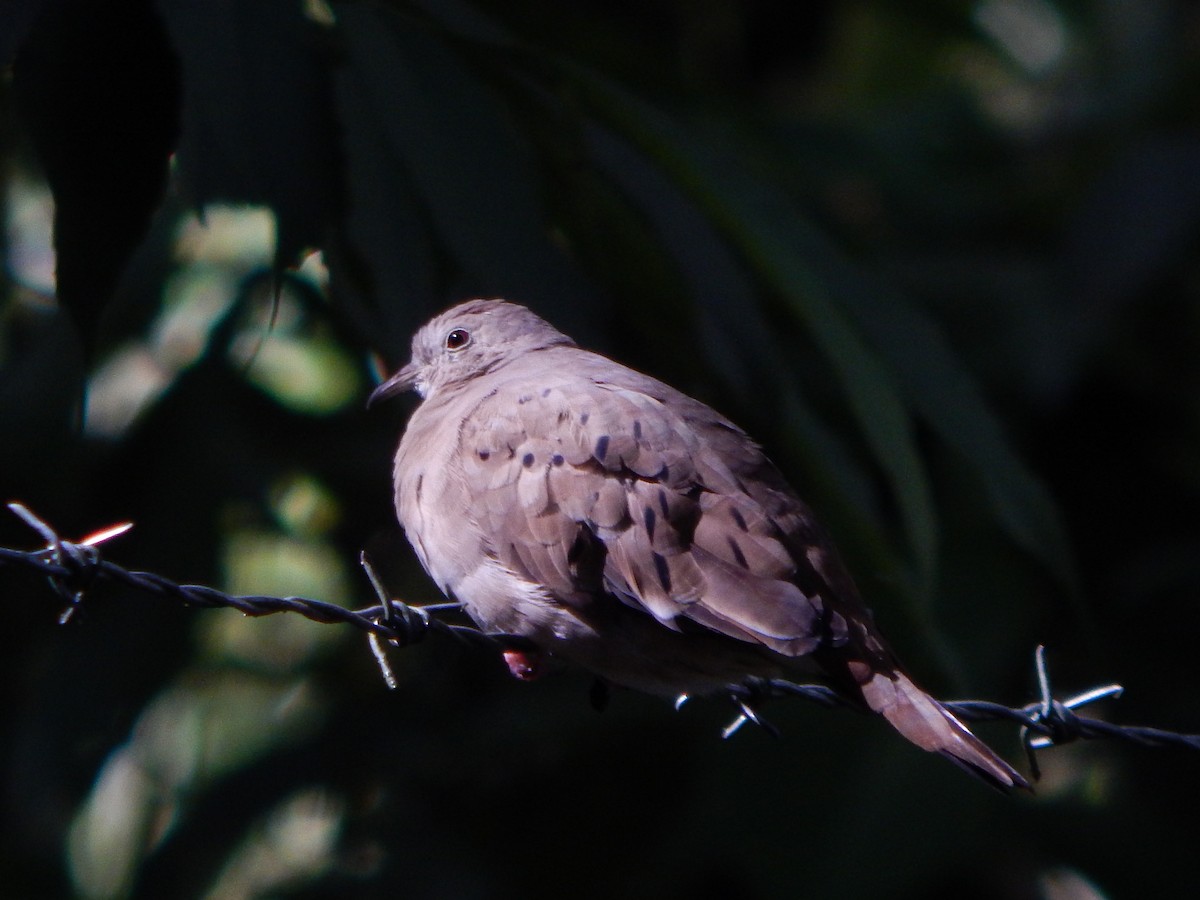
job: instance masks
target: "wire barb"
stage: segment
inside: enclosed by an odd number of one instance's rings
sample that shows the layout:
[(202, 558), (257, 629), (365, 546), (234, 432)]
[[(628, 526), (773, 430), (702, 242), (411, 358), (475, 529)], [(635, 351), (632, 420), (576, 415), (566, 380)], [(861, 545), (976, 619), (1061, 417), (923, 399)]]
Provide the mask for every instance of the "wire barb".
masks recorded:
[[(443, 621), (437, 614), (462, 610), (459, 602), (414, 607), (390, 596), (364, 553), (359, 558), (379, 605), (355, 610), (308, 598), (228, 594), (207, 586), (179, 584), (154, 573), (128, 570), (101, 557), (100, 545), (130, 530), (132, 522), (106, 527), (76, 542), (63, 540), (51, 526), (19, 502), (9, 502), (8, 509), (41, 537), (45, 546), (33, 551), (0, 547), (0, 568), (14, 564), (44, 575), (53, 593), (66, 604), (58, 619), (65, 624), (79, 613), (88, 594), (101, 581), (115, 582), (148, 593), (176, 598), (189, 606), (205, 608), (231, 607), (250, 617), (290, 612), (324, 624), (349, 624), (364, 632), (387, 687), (395, 689), (398, 683), (387, 657), (387, 647), (402, 648), (420, 642), (432, 631), (499, 650), (511, 646), (505, 636), (488, 635), (471, 626)], [(1039, 645), (1034, 656), (1040, 699), (1017, 709), (989, 701), (967, 700), (944, 702), (943, 706), (967, 721), (999, 720), (1017, 723), (1034, 779), (1041, 775), (1035, 752), (1082, 739), (1119, 739), (1149, 747), (1179, 746), (1200, 751), (1200, 736), (1144, 726), (1124, 726), (1079, 715), (1074, 711), (1100, 700), (1120, 697), (1124, 688), (1112, 683), (1059, 700), (1054, 696), (1047, 668), (1045, 648)], [(798, 684), (782, 679), (751, 679), (728, 688), (728, 694), (739, 714), (721, 733), (728, 738), (750, 722), (777, 736), (778, 730), (760, 716), (760, 707), (771, 697), (797, 696), (825, 707), (860, 707), (824, 684)], [(678, 710), (689, 697), (682, 695), (674, 702)]]
[(123, 523), (95, 532), (77, 543), (63, 541), (49, 525), (20, 503), (10, 502), (7, 507), (46, 541), (46, 547), (35, 555), (60, 570), (50, 574), (48, 579), (53, 591), (68, 604), (59, 615), (59, 623), (64, 624), (72, 618), (80, 607), (85, 593), (94, 580), (99, 557), (96, 546), (132, 528), (132, 523)]
[(64, 541), (50, 525), (21, 504), (13, 502), (7, 506), (46, 542), (42, 549), (27, 551), (0, 547), (0, 565), (16, 564), (45, 575), (54, 593), (68, 603), (59, 620), (66, 623), (82, 606), (87, 593), (100, 581), (115, 582), (147, 593), (177, 598), (187, 605), (205, 608), (229, 607), (254, 617), (286, 612), (295, 613), (322, 624), (348, 623), (399, 648), (421, 641), (432, 630), (462, 638), (473, 638), (491, 643), (491, 638), (468, 626), (445, 623), (430, 614), (457, 606), (453, 604), (437, 604), (427, 610), (390, 598), (376, 576), (372, 580), (381, 603), (377, 606), (353, 610), (320, 600), (291, 596), (231, 595), (207, 586), (176, 583), (155, 573), (129, 570), (102, 558), (97, 545), (132, 528), (131, 522), (103, 529), (78, 542)]

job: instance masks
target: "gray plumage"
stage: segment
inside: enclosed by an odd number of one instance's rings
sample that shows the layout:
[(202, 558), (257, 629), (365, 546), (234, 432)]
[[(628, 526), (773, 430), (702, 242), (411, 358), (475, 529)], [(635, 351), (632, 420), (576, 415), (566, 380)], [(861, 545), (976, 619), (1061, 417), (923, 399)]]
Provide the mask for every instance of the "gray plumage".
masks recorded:
[(400, 523), (424, 567), (445, 594), (460, 602), (482, 629), (580, 664), (611, 683), (667, 696), (715, 694), (754, 676), (774, 677), (798, 669), (825, 676), (838, 691), (882, 715), (905, 737), (1001, 787), (1027, 786), (1022, 778), (905, 675), (875, 627), (837, 553), (809, 510), (749, 436), (712, 409), (661, 382), (583, 349), (524, 307), (497, 300), (473, 300), (442, 313), (415, 334), (411, 361), (375, 391), (372, 400), (411, 388), (424, 398), (407, 425), (395, 459), (396, 508)]

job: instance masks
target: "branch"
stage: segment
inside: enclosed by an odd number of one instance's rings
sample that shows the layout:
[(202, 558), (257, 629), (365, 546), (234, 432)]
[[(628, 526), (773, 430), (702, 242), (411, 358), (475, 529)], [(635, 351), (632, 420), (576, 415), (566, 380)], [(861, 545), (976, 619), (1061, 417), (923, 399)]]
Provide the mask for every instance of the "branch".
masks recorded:
[[(44, 575), (54, 593), (66, 604), (58, 620), (64, 624), (72, 618), (93, 586), (102, 581), (117, 582), (148, 593), (177, 598), (186, 605), (206, 608), (231, 607), (250, 617), (290, 612), (320, 623), (350, 624), (365, 633), (388, 687), (397, 687), (383, 646), (407, 647), (433, 631), (494, 647), (511, 647), (509, 638), (485, 634), (472, 627), (446, 623), (433, 614), (462, 608), (456, 603), (412, 607), (389, 596), (364, 554), (359, 558), (381, 603), (357, 611), (309, 598), (231, 595), (207, 586), (178, 584), (152, 572), (130, 571), (101, 557), (99, 545), (129, 530), (133, 523), (114, 525), (74, 542), (63, 540), (51, 526), (15, 501), (7, 506), (46, 541), (42, 549), (27, 551), (0, 547), (0, 566), (16, 565)], [(942, 705), (968, 721), (999, 720), (1017, 722), (1035, 780), (1040, 774), (1035, 751), (1084, 739), (1118, 739), (1150, 747), (1180, 746), (1200, 750), (1200, 735), (1183, 734), (1153, 727), (1125, 726), (1077, 715), (1074, 710), (1101, 699), (1120, 697), (1123, 689), (1117, 683), (1096, 688), (1060, 701), (1053, 696), (1043, 646), (1034, 653), (1041, 698), (1037, 702), (1016, 708), (979, 700), (947, 701)], [(775, 730), (757, 714), (757, 704), (768, 697), (798, 696), (828, 707), (853, 705), (826, 685), (797, 684), (783, 679), (763, 679), (729, 687), (740, 714), (723, 733), (727, 738), (748, 722)]]

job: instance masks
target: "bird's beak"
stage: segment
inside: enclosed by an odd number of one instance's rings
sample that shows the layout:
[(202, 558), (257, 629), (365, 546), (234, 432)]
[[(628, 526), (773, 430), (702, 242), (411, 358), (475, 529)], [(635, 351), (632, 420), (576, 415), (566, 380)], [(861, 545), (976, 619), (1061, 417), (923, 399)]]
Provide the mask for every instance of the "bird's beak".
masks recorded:
[(417, 383), (418, 368), (414, 362), (409, 362), (371, 392), (367, 402), (367, 408), (371, 407), (380, 401), (415, 388)]

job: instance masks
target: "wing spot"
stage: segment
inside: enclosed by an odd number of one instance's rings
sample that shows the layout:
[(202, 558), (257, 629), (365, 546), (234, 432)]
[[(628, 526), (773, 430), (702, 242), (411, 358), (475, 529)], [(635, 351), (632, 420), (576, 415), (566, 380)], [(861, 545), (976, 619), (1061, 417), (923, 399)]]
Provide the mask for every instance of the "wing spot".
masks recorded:
[(478, 449), (478, 456), (481, 461), (487, 461), (491, 456), (490, 450), (484, 449)]
[(556, 467), (564, 465), (565, 460), (564, 456), (559, 453), (555, 453), (551, 458), (551, 464)]
[(579, 419), (581, 425), (587, 425), (591, 414), (587, 411), (585, 411), (580, 414)]
[(603, 435), (596, 440), (594, 456), (603, 463), (607, 455), (610, 439), (610, 435)]
[(522, 405), (528, 403), (533, 399), (532, 395), (525, 394), (518, 397), (518, 404)]
[(633, 435), (636, 441), (642, 441), (642, 426), (640, 420), (635, 420), (633, 423)]
[(553, 389), (548, 387), (541, 392), (541, 397), (545, 398), (549, 397)]
[(525, 468), (530, 468), (534, 465), (535, 459), (535, 455), (531, 452), (525, 454), (522, 460), (522, 463)]
[(744, 569), (749, 569), (747, 561), (743, 552), (735, 538), (731, 536), (727, 539), (730, 548), (737, 563)]
[(423, 484), (423, 473), (418, 475), (415, 487), (415, 497), (417, 502), (420, 503), (421, 499)]
[(662, 555), (658, 553), (653, 553), (652, 556), (657, 576), (664, 591), (669, 594), (671, 591), (671, 579), (670, 570), (666, 558)]
[(748, 532), (748, 527), (744, 517), (739, 509), (735, 507), (731, 507), (731, 515), (734, 521), (743, 532)]
[(652, 506), (644, 508), (644, 523), (650, 541), (653, 542), (657, 516)]
[(660, 488), (658, 495), (659, 504), (663, 517), (669, 517), (669, 498), (666, 490)]

